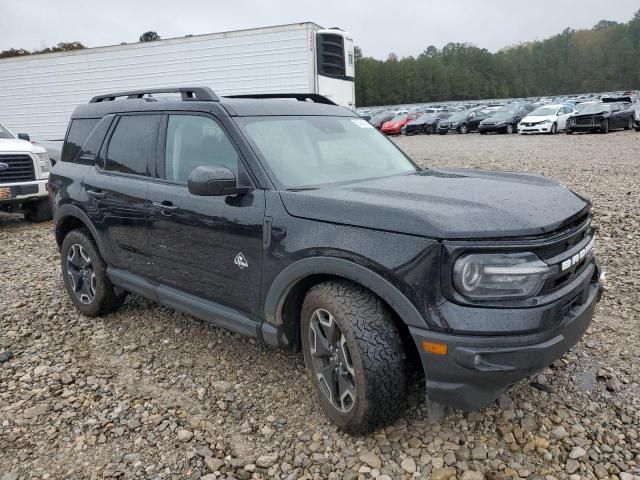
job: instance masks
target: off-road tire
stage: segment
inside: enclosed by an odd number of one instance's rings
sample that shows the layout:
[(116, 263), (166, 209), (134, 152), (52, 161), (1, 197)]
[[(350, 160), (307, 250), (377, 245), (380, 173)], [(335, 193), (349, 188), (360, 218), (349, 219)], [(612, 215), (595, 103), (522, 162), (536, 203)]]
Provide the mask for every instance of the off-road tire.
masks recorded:
[[(85, 315), (92, 317), (103, 315), (111, 312), (121, 305), (124, 299), (124, 294), (117, 294), (107, 274), (107, 267), (89, 231), (85, 229), (76, 229), (68, 233), (63, 240), (61, 250), (61, 267), (64, 286), (71, 300), (79, 311)], [(70, 250), (73, 245), (80, 245), (86, 252), (91, 260), (92, 268), (95, 275), (95, 295), (91, 303), (82, 303), (74, 291), (68, 276), (68, 267), (67, 258)]]
[[(301, 334), (305, 364), (310, 374), (320, 403), (327, 416), (341, 429), (350, 433), (365, 433), (392, 422), (405, 412), (408, 370), (407, 359), (401, 337), (391, 313), (380, 299), (369, 291), (348, 281), (332, 281), (320, 284), (310, 289), (305, 298), (301, 314)], [(319, 309), (329, 312), (340, 329), (350, 353), (356, 394), (351, 409), (347, 412), (343, 412), (334, 406), (322, 390), (312, 362), (310, 330), (313, 314)]]
[(44, 198), (39, 200), (31, 202), (26, 206), (24, 214), (26, 220), (36, 223), (41, 223), (52, 219), (52, 212), (50, 203), (48, 198)]

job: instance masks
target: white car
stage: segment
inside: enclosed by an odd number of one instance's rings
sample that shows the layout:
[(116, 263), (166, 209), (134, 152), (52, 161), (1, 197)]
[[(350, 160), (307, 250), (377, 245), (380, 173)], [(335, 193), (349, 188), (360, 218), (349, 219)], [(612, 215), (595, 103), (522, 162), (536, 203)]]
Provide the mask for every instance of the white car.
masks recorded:
[(0, 123), (0, 211), (23, 213), (27, 219), (36, 222), (50, 220), (52, 215), (48, 197), (47, 186), (51, 165), (47, 151), (43, 147), (32, 144), (28, 139), (28, 135), (22, 134), (16, 135)]
[(520, 122), (518, 126), (518, 131), (522, 134), (528, 134), (543, 133), (554, 134), (561, 130), (565, 130), (568, 118), (575, 113), (573, 108), (566, 105), (544, 105), (531, 112), (524, 118)]

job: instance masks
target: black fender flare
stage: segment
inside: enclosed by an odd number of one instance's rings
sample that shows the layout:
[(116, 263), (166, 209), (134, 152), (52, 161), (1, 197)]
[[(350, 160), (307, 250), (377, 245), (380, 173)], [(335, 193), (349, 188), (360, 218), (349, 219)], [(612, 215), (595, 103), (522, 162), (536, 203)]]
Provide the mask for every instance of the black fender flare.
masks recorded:
[(77, 219), (84, 224), (91, 234), (98, 247), (100, 254), (105, 260), (107, 259), (105, 250), (100, 237), (96, 229), (90, 220), (87, 214), (78, 207), (72, 204), (64, 204), (57, 208), (54, 214), (54, 222), (56, 233), (56, 239), (59, 225), (65, 218), (72, 217)]
[(355, 282), (370, 290), (386, 302), (405, 324), (423, 329), (427, 327), (427, 323), (416, 307), (411, 302), (397, 287), (377, 273), (363, 266), (348, 260), (332, 257), (309, 257), (297, 261), (289, 265), (278, 274), (270, 286), (264, 302), (264, 315), (265, 321), (262, 326), (262, 337), (265, 342), (271, 345), (276, 346), (280, 345), (278, 331), (283, 322), (280, 313), (285, 300), (293, 287), (300, 281), (309, 276), (318, 274), (333, 275)]

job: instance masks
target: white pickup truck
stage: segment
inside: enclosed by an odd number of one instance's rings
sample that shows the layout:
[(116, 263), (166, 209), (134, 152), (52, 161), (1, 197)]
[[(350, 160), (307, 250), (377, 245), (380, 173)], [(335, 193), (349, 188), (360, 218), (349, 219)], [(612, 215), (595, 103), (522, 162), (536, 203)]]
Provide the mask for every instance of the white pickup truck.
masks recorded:
[(51, 164), (47, 151), (41, 146), (32, 144), (26, 134), (16, 135), (0, 123), (0, 211), (23, 213), (28, 220), (38, 222), (50, 220), (52, 215), (48, 197), (47, 186)]

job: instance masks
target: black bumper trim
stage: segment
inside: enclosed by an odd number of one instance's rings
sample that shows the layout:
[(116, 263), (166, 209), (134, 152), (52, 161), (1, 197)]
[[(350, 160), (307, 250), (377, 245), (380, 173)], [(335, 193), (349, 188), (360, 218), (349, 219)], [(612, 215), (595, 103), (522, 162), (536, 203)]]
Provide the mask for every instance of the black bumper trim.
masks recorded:
[[(410, 327), (410, 331), (420, 353), (422, 365), (425, 373), (427, 395), (432, 401), (464, 410), (474, 410), (485, 407), (499, 397), (507, 387), (521, 379), (543, 369), (559, 358), (578, 342), (590, 325), (596, 304), (600, 299), (602, 287), (600, 283), (594, 282), (589, 284), (585, 301), (567, 311), (563, 322), (554, 328), (544, 332), (534, 334), (490, 337), (453, 335)], [(423, 340), (448, 344), (448, 354), (443, 356), (424, 352), (421, 347)]]

